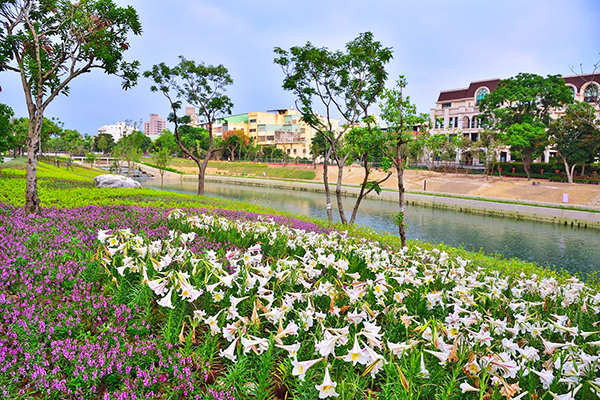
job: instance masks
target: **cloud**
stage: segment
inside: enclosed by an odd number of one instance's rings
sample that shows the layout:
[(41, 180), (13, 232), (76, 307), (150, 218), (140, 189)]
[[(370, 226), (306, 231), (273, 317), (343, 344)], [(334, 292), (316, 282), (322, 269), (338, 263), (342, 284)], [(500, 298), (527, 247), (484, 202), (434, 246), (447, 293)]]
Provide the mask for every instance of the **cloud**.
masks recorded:
[(197, 0), (191, 2), (191, 15), (203, 22), (216, 26), (224, 26), (233, 25), (239, 23), (239, 20), (226, 12), (221, 8)]

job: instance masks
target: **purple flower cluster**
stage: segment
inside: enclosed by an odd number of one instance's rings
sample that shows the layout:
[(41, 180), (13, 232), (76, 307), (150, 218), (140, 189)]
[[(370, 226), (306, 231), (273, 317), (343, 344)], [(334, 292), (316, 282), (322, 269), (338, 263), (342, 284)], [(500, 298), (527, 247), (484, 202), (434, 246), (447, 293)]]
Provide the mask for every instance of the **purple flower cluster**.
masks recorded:
[[(109, 398), (113, 399), (193, 397), (208, 395), (215, 399), (233, 399), (231, 392), (219, 392), (206, 387), (205, 373), (202, 361), (183, 356), (179, 347), (165, 343), (159, 331), (155, 333), (142, 310), (117, 303), (97, 280), (88, 278), (87, 274), (93, 264), (99, 244), (96, 238), (98, 230), (129, 228), (135, 233), (142, 232), (152, 239), (168, 238), (168, 209), (131, 206), (91, 206), (68, 209), (44, 209), (41, 216), (25, 216), (22, 209), (0, 203), (0, 397)], [(264, 216), (239, 211), (194, 209), (190, 213), (213, 212), (231, 219), (256, 220)], [(197, 237), (190, 246), (193, 251), (229, 249), (229, 245)], [(319, 226), (299, 220), (273, 217), (278, 223), (313, 231), (324, 231)]]

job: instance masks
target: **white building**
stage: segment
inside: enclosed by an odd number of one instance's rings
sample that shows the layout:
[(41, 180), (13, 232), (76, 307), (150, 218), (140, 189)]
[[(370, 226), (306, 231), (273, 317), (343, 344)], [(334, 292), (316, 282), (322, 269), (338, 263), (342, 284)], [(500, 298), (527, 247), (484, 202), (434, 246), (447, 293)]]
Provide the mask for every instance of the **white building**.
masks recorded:
[(117, 122), (113, 125), (105, 125), (98, 128), (98, 134), (110, 134), (113, 138), (116, 143), (119, 140), (124, 136), (126, 136), (134, 132), (134, 127), (126, 124), (126, 122)]

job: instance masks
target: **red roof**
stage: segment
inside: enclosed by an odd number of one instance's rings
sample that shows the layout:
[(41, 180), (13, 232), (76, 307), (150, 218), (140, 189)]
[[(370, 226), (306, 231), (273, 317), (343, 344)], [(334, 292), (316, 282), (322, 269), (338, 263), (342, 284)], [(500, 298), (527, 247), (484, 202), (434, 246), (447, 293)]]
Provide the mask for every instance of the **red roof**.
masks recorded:
[(582, 86), (589, 82), (593, 81), (600, 83), (600, 72), (595, 74), (589, 74), (579, 75), (564, 77), (565, 83), (573, 85), (577, 88), (577, 92), (581, 91)]
[[(467, 98), (474, 98), (478, 89), (482, 87), (487, 87), (491, 92), (497, 88), (500, 79), (488, 80), (471, 82), (468, 88), (440, 92), (438, 102), (449, 102), (455, 100), (461, 100)], [(563, 77), (566, 84), (570, 84), (576, 87), (578, 92), (581, 90), (582, 86), (591, 81), (598, 82), (600, 83), (600, 73), (594, 74), (587, 74)]]

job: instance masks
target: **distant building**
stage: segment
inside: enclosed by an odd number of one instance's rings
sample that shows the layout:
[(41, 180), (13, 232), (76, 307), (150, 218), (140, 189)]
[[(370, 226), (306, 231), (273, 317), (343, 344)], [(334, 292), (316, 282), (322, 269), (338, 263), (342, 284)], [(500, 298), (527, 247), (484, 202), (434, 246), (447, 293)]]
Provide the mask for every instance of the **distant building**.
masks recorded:
[(185, 110), (185, 114), (190, 117), (190, 121), (189, 125), (196, 127), (199, 126), (198, 113), (197, 115), (196, 108), (191, 106), (187, 106)]
[[(297, 110), (291, 109), (278, 109), (265, 112), (257, 111), (222, 118), (214, 123), (212, 129), (214, 136), (219, 137), (228, 130), (242, 129), (258, 146), (272, 145), (282, 150), (291, 157), (311, 158), (310, 147), (316, 132), (311, 126), (301, 121), (302, 115)], [(339, 129), (340, 120), (332, 120), (334, 132)], [(203, 128), (208, 129), (207, 124), (200, 124)]]
[[(469, 137), (473, 141), (477, 141), (480, 133), (483, 129), (479, 120), (479, 104), (482, 99), (497, 88), (500, 78), (471, 82), (467, 88), (455, 89), (440, 92), (435, 108), (431, 109), (431, 117), (434, 125), (431, 130), (432, 133), (443, 133), (456, 136), (460, 134), (465, 137)], [(565, 83), (571, 90), (575, 101), (583, 101), (594, 104), (598, 110), (598, 103), (600, 84), (600, 74), (586, 74), (563, 77)], [(463, 164), (472, 165), (480, 164), (480, 155), (468, 151), (457, 155), (457, 160)], [(556, 152), (549, 146), (539, 160), (546, 163)], [(509, 148), (507, 147), (501, 150), (499, 157), (501, 161), (511, 161)], [(556, 118), (564, 112), (564, 108), (552, 109), (552, 118)]]
[(157, 137), (162, 134), (163, 130), (167, 128), (167, 124), (166, 120), (162, 118), (157, 114), (150, 114), (150, 122), (144, 122), (144, 134), (151, 137)]
[(116, 143), (119, 140), (124, 136), (126, 136), (134, 132), (134, 127), (126, 124), (126, 122), (117, 122), (113, 125), (105, 125), (98, 128), (98, 134), (110, 134), (113, 138)]

